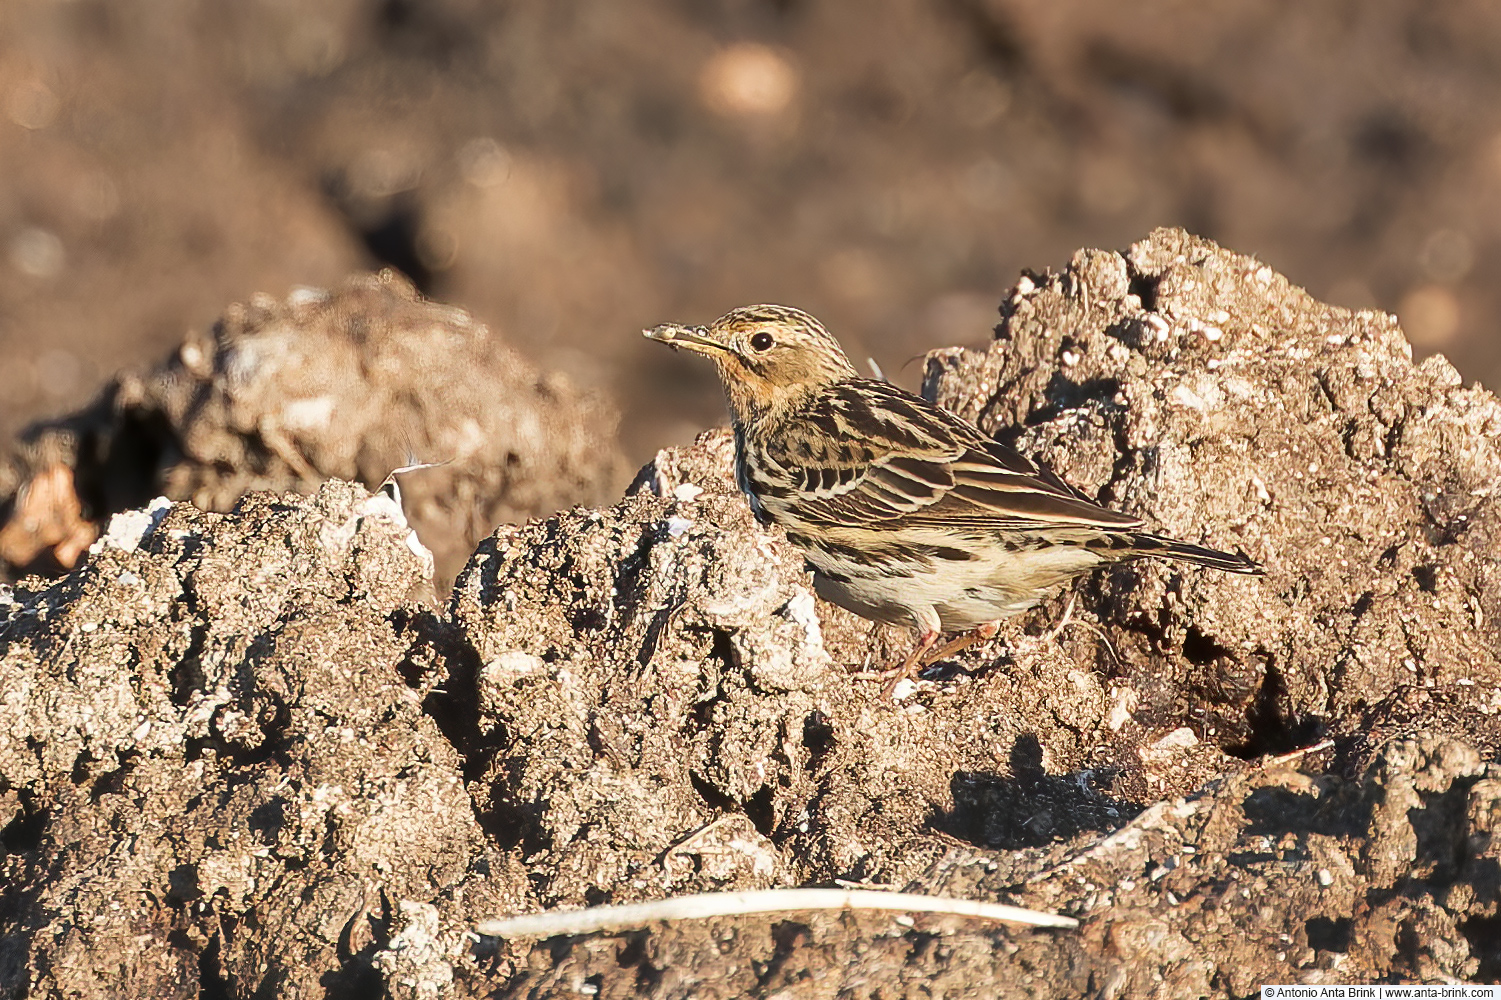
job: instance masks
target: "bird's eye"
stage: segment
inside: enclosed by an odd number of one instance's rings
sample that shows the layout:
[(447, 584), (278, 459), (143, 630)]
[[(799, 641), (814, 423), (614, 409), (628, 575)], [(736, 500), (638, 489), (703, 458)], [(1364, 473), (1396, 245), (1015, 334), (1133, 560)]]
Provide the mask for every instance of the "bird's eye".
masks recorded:
[(752, 349), (758, 352), (764, 352), (770, 349), (774, 343), (774, 339), (771, 334), (764, 331), (761, 331), (752, 336), (749, 342)]

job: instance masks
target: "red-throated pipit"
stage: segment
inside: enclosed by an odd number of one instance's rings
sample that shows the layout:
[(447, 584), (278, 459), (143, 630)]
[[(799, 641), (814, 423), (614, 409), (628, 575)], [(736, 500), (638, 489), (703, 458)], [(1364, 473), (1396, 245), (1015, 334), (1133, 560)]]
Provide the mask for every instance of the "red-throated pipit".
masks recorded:
[[(1143, 531), (1140, 519), (1101, 507), (1046, 468), (992, 439), (955, 415), (887, 382), (859, 377), (837, 342), (815, 318), (794, 308), (760, 305), (735, 309), (706, 327), (657, 326), (645, 336), (714, 360), (732, 413), (736, 444), (736, 477), (759, 520), (780, 525), (813, 566), (819, 596), (869, 619), (915, 626), (919, 642), (886, 686), (887, 693), (920, 666), (994, 635), (999, 621), (1034, 606), (1056, 586), (1101, 564), (1147, 556), (1167, 557), (1238, 573), (1261, 573), (1252, 560)], [(935, 650), (940, 632), (974, 630)]]

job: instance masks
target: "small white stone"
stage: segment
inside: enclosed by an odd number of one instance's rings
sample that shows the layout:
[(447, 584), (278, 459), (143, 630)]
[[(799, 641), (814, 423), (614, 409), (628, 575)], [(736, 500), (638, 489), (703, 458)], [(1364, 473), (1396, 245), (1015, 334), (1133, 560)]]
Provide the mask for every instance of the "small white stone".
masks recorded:
[(917, 690), (917, 685), (911, 678), (902, 678), (895, 686), (892, 692), (892, 699), (895, 701), (900, 701), (908, 697)]
[(1265, 504), (1271, 504), (1271, 497), (1265, 483), (1257, 476), (1252, 475), (1251, 482), (1255, 489), (1259, 500)]
[(666, 524), (666, 529), (669, 537), (674, 538), (680, 537), (692, 529), (694, 522), (690, 519), (677, 516), (672, 516), (667, 519)]
[(1132, 713), (1138, 702), (1139, 695), (1134, 688), (1126, 687), (1118, 690), (1115, 695), (1107, 720), (1107, 724), (1112, 731), (1119, 732), (1132, 717)]
[(1169, 396), (1170, 401), (1183, 408), (1205, 411), (1209, 408), (1206, 401), (1202, 397), (1185, 386), (1180, 384), (1173, 389)]
[(483, 668), (483, 674), (486, 680), (493, 682), (500, 682), (508, 675), (527, 674), (540, 670), (544, 665), (542, 659), (521, 650), (509, 650), (486, 662)]
[(691, 483), (682, 483), (673, 489), (673, 498), (680, 502), (691, 502), (697, 499), (703, 492), (703, 488)]
[(90, 546), (90, 553), (96, 553), (110, 547), (128, 552), (138, 550), (154, 531), (171, 506), (171, 501), (164, 497), (159, 496), (143, 508), (123, 512), (113, 515), (103, 535)]
[(1320, 868), (1317, 873), (1317, 880), (1320, 885), (1326, 887), (1330, 886), (1334, 880), (1332, 873), (1326, 868)]
[(1161, 738), (1152, 745), (1154, 749), (1163, 750), (1181, 748), (1186, 749), (1197, 745), (1199, 741), (1193, 730), (1187, 726), (1176, 728)]

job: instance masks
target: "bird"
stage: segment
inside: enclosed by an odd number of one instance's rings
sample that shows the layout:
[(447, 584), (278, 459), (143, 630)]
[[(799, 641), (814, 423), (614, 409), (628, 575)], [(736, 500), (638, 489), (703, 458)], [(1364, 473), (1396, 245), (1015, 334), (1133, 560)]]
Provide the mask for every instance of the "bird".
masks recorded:
[[(1144, 557), (1160, 557), (1242, 574), (1261, 575), (1261, 566), (1243, 555), (1220, 551), (1150, 532), (1140, 518), (1102, 506), (1044, 465), (997, 441), (957, 415), (888, 381), (860, 377), (838, 342), (816, 318), (797, 308), (766, 304), (735, 308), (706, 326), (664, 324), (642, 331), (647, 338), (714, 361), (733, 424), (736, 481), (760, 523), (778, 525), (811, 566), (817, 595), (866, 619), (912, 627), (918, 635), (914, 650), (886, 677), (885, 696), (923, 667), (997, 634), (1000, 622), (1033, 607), (1061, 584), (1100, 565)], [(963, 633), (940, 648), (943, 633)]]

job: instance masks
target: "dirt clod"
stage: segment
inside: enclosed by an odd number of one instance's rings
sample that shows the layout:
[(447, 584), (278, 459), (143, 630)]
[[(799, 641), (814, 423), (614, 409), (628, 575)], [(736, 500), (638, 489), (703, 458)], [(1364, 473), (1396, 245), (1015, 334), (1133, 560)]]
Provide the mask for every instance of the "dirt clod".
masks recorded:
[[(562, 376), (541, 373), (463, 311), (423, 300), (405, 280), (389, 271), (350, 280), (332, 292), (303, 288), (280, 302), (264, 296), (230, 307), (209, 334), (191, 334), (168, 361), (151, 371), (121, 374), (92, 406), (74, 416), (32, 427), (0, 471), (0, 485), (19, 498), (0, 538), (0, 556), (17, 568), (69, 567), (77, 551), (79, 506), (96, 522), (161, 494), (223, 512), (248, 490), (313, 490), (330, 476), (378, 486), (392, 470), (417, 463), (440, 463), (401, 478), (408, 512), (437, 561), (439, 582), (445, 590), (480, 538), (502, 521), (524, 520), (575, 503), (604, 501), (625, 479), (612, 407), (596, 395), (578, 391)], [(35, 504), (25, 501), (55, 479), (59, 468), (72, 475), (78, 493), (58, 494), (50, 520), (39, 513), (22, 523)]]

